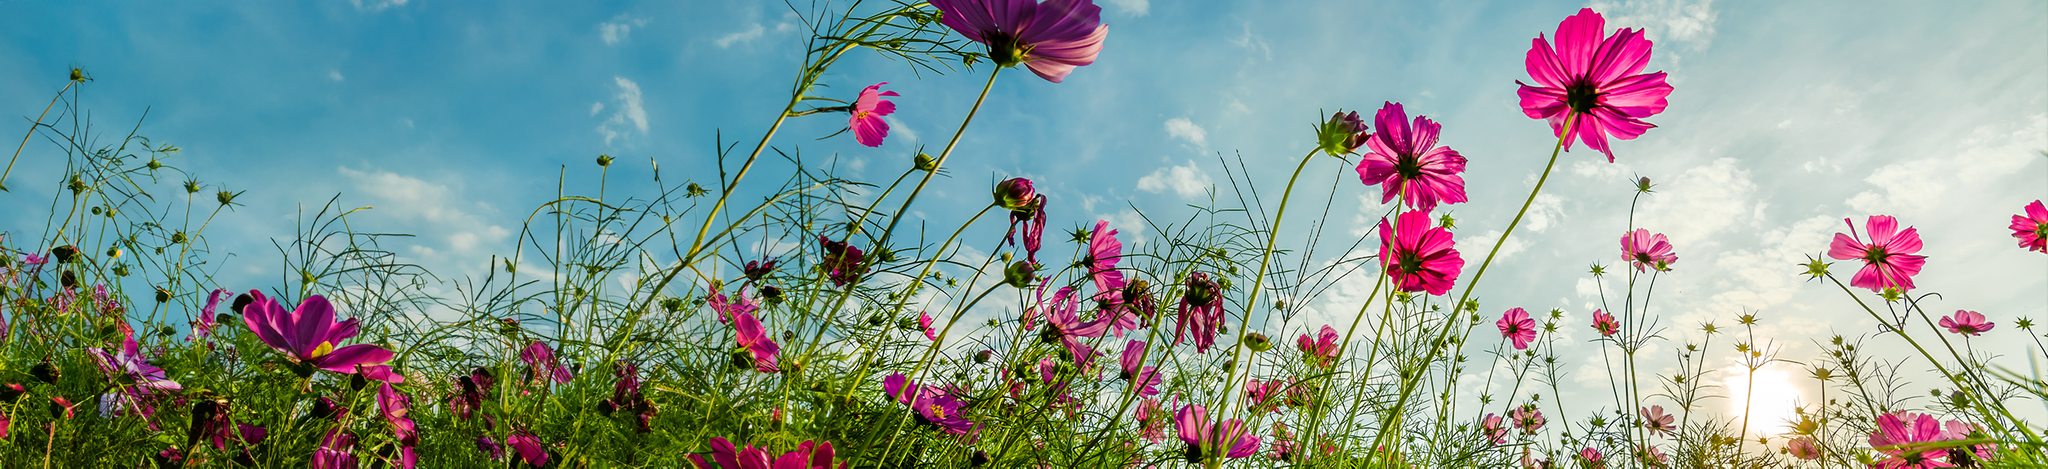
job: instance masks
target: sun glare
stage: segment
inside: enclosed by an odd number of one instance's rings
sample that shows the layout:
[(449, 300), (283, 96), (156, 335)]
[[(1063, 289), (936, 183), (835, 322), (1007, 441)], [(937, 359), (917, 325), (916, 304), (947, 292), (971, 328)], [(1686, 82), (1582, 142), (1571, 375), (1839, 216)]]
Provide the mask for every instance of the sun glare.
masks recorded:
[(1734, 424), (1739, 430), (1746, 407), (1749, 418), (1748, 428), (1751, 435), (1772, 435), (1790, 432), (1790, 421), (1796, 419), (1795, 409), (1801, 401), (1801, 391), (1792, 384), (1789, 372), (1772, 368), (1759, 369), (1754, 375), (1754, 388), (1750, 388), (1751, 378), (1744, 367), (1734, 367), (1727, 370), (1729, 377), (1725, 382), (1723, 391), (1729, 396), (1729, 415), (1735, 418)]

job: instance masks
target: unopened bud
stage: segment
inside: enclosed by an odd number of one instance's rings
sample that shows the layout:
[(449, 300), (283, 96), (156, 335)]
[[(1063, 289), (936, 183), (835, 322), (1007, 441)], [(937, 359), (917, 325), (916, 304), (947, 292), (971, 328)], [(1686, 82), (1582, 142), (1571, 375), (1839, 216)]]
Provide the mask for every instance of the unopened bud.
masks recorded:
[(937, 161), (927, 154), (919, 153), (914, 158), (914, 167), (918, 170), (930, 172), (938, 169), (938, 165)]
[(1028, 261), (1017, 261), (1010, 264), (1005, 270), (1005, 283), (1011, 286), (1021, 289), (1028, 288), (1031, 283), (1035, 280), (1035, 274), (1036, 266)]

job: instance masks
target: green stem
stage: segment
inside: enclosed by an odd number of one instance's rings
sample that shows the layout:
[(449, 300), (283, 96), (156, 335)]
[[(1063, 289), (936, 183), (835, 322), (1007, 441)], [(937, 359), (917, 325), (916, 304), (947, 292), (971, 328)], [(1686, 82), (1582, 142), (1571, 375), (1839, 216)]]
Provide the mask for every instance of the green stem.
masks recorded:
[[(1259, 307), (1257, 300), (1269, 267), (1278, 238), (1279, 228), (1284, 217), (1292, 190), (1296, 182), (1308, 163), (1314, 159), (1320, 149), (1313, 149), (1303, 157), (1287, 184), (1272, 224), (1268, 226), (1268, 241), (1260, 256), (1261, 262), (1252, 286), (1248, 293), (1243, 316), (1247, 321), (1240, 327), (1242, 335), (1252, 333), (1248, 322), (1251, 310)], [(1238, 363), (1239, 366), (1230, 368), (1225, 383), (1224, 392), (1220, 393), (1213, 412), (1220, 418), (1234, 393), (1229, 390), (1237, 389), (1237, 369), (1246, 369), (1245, 377), (1249, 378), (1251, 363)], [(1234, 341), (1231, 360), (1235, 362), (1242, 358), (1244, 347), (1243, 340)], [(1219, 441), (1219, 448), (1228, 448), (1235, 443), (1234, 435), (1226, 441)], [(1269, 309), (1262, 323), (1269, 321), (1272, 311)]]

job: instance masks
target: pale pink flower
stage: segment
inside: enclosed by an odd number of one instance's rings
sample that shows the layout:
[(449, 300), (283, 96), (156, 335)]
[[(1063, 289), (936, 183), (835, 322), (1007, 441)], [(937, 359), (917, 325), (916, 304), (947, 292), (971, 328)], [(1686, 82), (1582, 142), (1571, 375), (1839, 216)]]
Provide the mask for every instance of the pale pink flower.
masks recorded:
[(930, 3), (941, 11), (940, 21), (969, 39), (987, 46), (988, 55), (1000, 68), (1023, 64), (1046, 81), (1060, 83), (1075, 67), (1093, 64), (1107, 35), (1107, 25), (1100, 24), (1101, 8), (1091, 0), (1049, 0), (1041, 3), (1036, 0), (935, 0)]
[(1850, 285), (1879, 292), (1886, 288), (1896, 288), (1902, 292), (1915, 288), (1911, 277), (1918, 274), (1924, 265), (1926, 256), (1915, 255), (1923, 246), (1915, 228), (1898, 229), (1897, 220), (1891, 216), (1875, 215), (1868, 218), (1866, 225), (1871, 241), (1865, 244), (1856, 233), (1853, 222), (1845, 218), (1850, 227), (1850, 234), (1837, 233), (1832, 241), (1828, 255), (1833, 258), (1843, 260), (1862, 260), (1866, 266), (1851, 278)]
[(1958, 310), (1955, 314), (1941, 319), (1939, 325), (1953, 333), (1974, 336), (1993, 329), (1995, 325), (1987, 320), (1984, 315), (1972, 311)]
[[(1562, 22), (1556, 32), (1557, 43), (1555, 49), (1540, 33), (1525, 58), (1525, 67), (1538, 86), (1521, 83), (1518, 92), (1525, 115), (1534, 119), (1547, 119), (1555, 135), (1563, 137), (1566, 151), (1575, 139), (1606, 155), (1610, 162), (1615, 161), (1606, 138), (1611, 134), (1622, 141), (1637, 138), (1655, 125), (1639, 120), (1663, 112), (1667, 105), (1666, 97), (1673, 91), (1663, 72), (1640, 74), (1650, 60), (1652, 45), (1641, 30), (1625, 28), (1605, 36), (1604, 18), (1590, 9), (1583, 9)], [(1570, 129), (1562, 128), (1570, 114), (1577, 114)]]
[(879, 91), (879, 87), (888, 82), (882, 82), (865, 88), (859, 95), (850, 112), (849, 127), (854, 131), (857, 142), (868, 147), (879, 147), (888, 133), (889, 125), (882, 117), (893, 113), (897, 107), (890, 101), (881, 99), (882, 96), (900, 96), (892, 91)]
[(1623, 236), (1620, 241), (1625, 260), (1631, 263), (1640, 273), (1652, 269), (1660, 271), (1669, 271), (1669, 264), (1676, 262), (1678, 258), (1672, 251), (1672, 247), (1664, 234), (1651, 234), (1647, 229), (1638, 229)]
[(1452, 288), (1464, 263), (1448, 230), (1436, 226), (1427, 211), (1413, 210), (1398, 215), (1398, 231), (1383, 218), (1378, 228), (1382, 242), (1379, 259), (1386, 274), (1390, 276), (1399, 290), (1408, 292), (1425, 291), (1432, 295), (1444, 295)]
[(2014, 215), (2010, 227), (2013, 232), (2012, 236), (2017, 239), (2019, 245), (2032, 251), (2048, 253), (2048, 209), (2039, 199), (2024, 207), (2025, 215)]
[(1534, 321), (1524, 309), (1517, 307), (1506, 311), (1496, 324), (1504, 338), (1510, 339), (1517, 350), (1526, 349), (1529, 343), (1535, 339), (1537, 335)]
[(1605, 313), (1600, 310), (1596, 310), (1593, 315), (1593, 320), (1592, 327), (1604, 337), (1613, 335), (1619, 332), (1620, 326), (1617, 320), (1610, 314)]
[(1504, 444), (1508, 431), (1503, 425), (1503, 419), (1499, 415), (1493, 414), (1488, 414), (1482, 419), (1481, 426), (1481, 433), (1494, 445)]
[(1361, 179), (1366, 185), (1380, 185), (1383, 192), (1383, 204), (1400, 196), (1408, 206), (1424, 212), (1431, 211), (1438, 203), (1453, 204), (1467, 201), (1463, 178), (1457, 174), (1464, 170), (1467, 159), (1448, 147), (1436, 146), (1441, 125), (1423, 116), (1417, 116), (1410, 123), (1401, 104), (1386, 102), (1375, 117), (1379, 132), (1371, 134), (1365, 143), (1371, 151), (1364, 155), (1357, 169)]
[(1522, 430), (1527, 434), (1533, 434), (1546, 424), (1547, 420), (1533, 404), (1527, 404), (1510, 411), (1509, 418), (1515, 427)]
[(1671, 432), (1675, 429), (1675, 417), (1666, 413), (1660, 404), (1646, 408), (1639, 408), (1639, 413), (1643, 421), (1643, 425), (1653, 433), (1670, 437)]
[(1812, 437), (1806, 436), (1802, 436), (1791, 440), (1786, 444), (1786, 448), (1789, 453), (1796, 458), (1804, 460), (1810, 460), (1817, 459), (1822, 456), (1821, 450), (1819, 444)]

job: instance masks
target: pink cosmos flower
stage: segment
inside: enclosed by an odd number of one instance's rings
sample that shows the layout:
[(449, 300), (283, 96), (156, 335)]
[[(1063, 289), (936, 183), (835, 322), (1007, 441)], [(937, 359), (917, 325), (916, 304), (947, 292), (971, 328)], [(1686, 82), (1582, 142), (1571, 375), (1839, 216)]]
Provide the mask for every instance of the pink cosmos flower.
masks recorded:
[(1653, 467), (1667, 467), (1669, 457), (1663, 453), (1659, 447), (1653, 446), (1638, 445), (1636, 454), (1638, 459), (1646, 466)]
[(734, 323), (735, 337), (738, 344), (752, 355), (755, 366), (760, 373), (779, 373), (776, 356), (779, 352), (779, 347), (769, 336), (758, 319), (750, 313), (740, 313), (735, 315)]
[(1660, 404), (1646, 408), (1639, 408), (1639, 413), (1643, 421), (1643, 425), (1653, 433), (1666, 436), (1670, 436), (1675, 427), (1675, 417), (1666, 413)]
[(1122, 256), (1122, 243), (1115, 238), (1119, 231), (1109, 228), (1107, 220), (1099, 220), (1091, 234), (1088, 255), (1082, 261), (1088, 265), (1090, 277), (1097, 289), (1096, 299), (1105, 305), (1097, 321), (1106, 322), (1115, 336), (1121, 338), (1124, 331), (1137, 328), (1137, 314), (1121, 307), (1124, 287), (1129, 284), (1117, 266)]
[(1939, 321), (1940, 326), (1948, 329), (1953, 333), (1974, 336), (1993, 329), (1995, 325), (1987, 320), (1985, 316), (1976, 312), (1959, 310), (1954, 314)]
[(1582, 449), (1579, 455), (1581, 459), (1585, 461), (1591, 467), (1605, 467), (1603, 456), (1597, 449), (1590, 447)]
[(1173, 407), (1177, 399), (1163, 406), (1156, 398), (1145, 398), (1138, 403), (1133, 415), (1140, 425), (1140, 436), (1150, 442), (1156, 444), (1164, 440), (1164, 430), (1168, 421), (1172, 418), (1169, 412), (1163, 409)]
[(1375, 123), (1380, 130), (1367, 138), (1366, 145), (1371, 151), (1364, 155), (1357, 171), (1365, 185), (1380, 185), (1383, 191), (1383, 204), (1400, 196), (1409, 207), (1428, 213), (1439, 203), (1448, 204), (1467, 202), (1463, 178), (1457, 174), (1464, 170), (1467, 160), (1449, 147), (1436, 146), (1441, 125), (1424, 116), (1417, 116), (1410, 123), (1401, 104), (1388, 102), (1377, 113)]
[(1593, 320), (1592, 327), (1604, 337), (1611, 336), (1618, 333), (1620, 326), (1618, 322), (1612, 315), (1605, 313), (1601, 310), (1596, 310), (1593, 315)]
[(938, 341), (937, 333), (932, 327), (934, 320), (927, 312), (921, 311), (920, 316), (917, 320), (920, 328), (926, 337), (930, 340)]
[[(1994, 459), (1996, 444), (1984, 444), (1968, 445), (1967, 447), (1951, 448), (1948, 454), (1950, 462), (1966, 467), (1966, 462), (1985, 461)], [(1967, 440), (1973, 438), (1973, 433), (1977, 433), (1981, 437), (1978, 426), (1960, 420), (1944, 422), (1944, 432), (1947, 440)]]
[(882, 143), (888, 132), (889, 126), (883, 117), (894, 112), (897, 107), (890, 101), (881, 99), (882, 96), (900, 96), (892, 91), (879, 91), (879, 87), (888, 82), (882, 82), (868, 87), (861, 91), (850, 112), (849, 127), (854, 131), (857, 142), (867, 147), (877, 147)]
[(1244, 392), (1250, 409), (1266, 409), (1276, 413), (1280, 411), (1277, 405), (1281, 400), (1275, 399), (1281, 392), (1282, 388), (1286, 383), (1278, 379), (1270, 380), (1262, 380), (1254, 378), (1246, 381)]
[(771, 460), (766, 449), (750, 446), (738, 448), (722, 437), (713, 437), (710, 444), (713, 450), (712, 460), (716, 466), (704, 460), (701, 455), (691, 454), (689, 458), (697, 469), (844, 469), (848, 463), (841, 462), (834, 466), (835, 452), (829, 442), (815, 444), (811, 441), (805, 441), (799, 445), (797, 450)]
[[(1175, 424), (1179, 437), (1186, 445), (1185, 456), (1190, 463), (1199, 466), (1205, 461), (1220, 456), (1230, 458), (1245, 458), (1256, 454), (1261, 442), (1258, 437), (1250, 434), (1242, 422), (1235, 419), (1227, 420), (1219, 424), (1210, 424), (1205, 406), (1190, 404), (1175, 413)], [(1219, 451), (1226, 443), (1230, 446), (1227, 452)]]
[(1526, 349), (1529, 343), (1535, 339), (1537, 335), (1534, 321), (1524, 309), (1518, 307), (1507, 310), (1496, 324), (1504, 338), (1510, 339), (1517, 350)]
[(1157, 387), (1161, 382), (1161, 378), (1155, 367), (1141, 365), (1148, 345), (1145, 341), (1130, 340), (1120, 356), (1121, 378), (1131, 382), (1140, 397), (1149, 397), (1159, 394)]
[(1183, 343), (1192, 333), (1198, 353), (1205, 353), (1213, 345), (1217, 334), (1225, 319), (1222, 308), (1221, 287), (1217, 282), (1209, 279), (1206, 273), (1196, 272), (1191, 274), (1185, 283), (1187, 288), (1180, 303), (1175, 335), (1175, 344)]
[(1661, 271), (1669, 271), (1669, 264), (1675, 263), (1678, 258), (1672, 251), (1672, 247), (1664, 234), (1652, 235), (1647, 229), (1637, 229), (1621, 237), (1621, 243), (1624, 259), (1632, 263), (1639, 272), (1644, 272), (1650, 269)]
[(1383, 218), (1378, 228), (1382, 242), (1379, 259), (1387, 275), (1391, 276), (1398, 290), (1410, 292), (1425, 291), (1432, 295), (1445, 295), (1454, 284), (1464, 264), (1448, 230), (1436, 226), (1427, 211), (1413, 210), (1398, 215), (1398, 232)]
[(1023, 238), (1027, 261), (1033, 264), (1037, 263), (1035, 255), (1041, 247), (1046, 219), (1045, 206), (1046, 197), (1036, 192), (1032, 182), (1025, 178), (1013, 178), (998, 184), (994, 194), (998, 206), (1010, 209), (1012, 226), (1005, 238), (1006, 242), (1015, 245), (1017, 232), (1021, 229), (1024, 233)]
[(1786, 444), (1786, 448), (1789, 453), (1798, 459), (1807, 460), (1817, 459), (1822, 456), (1821, 450), (1817, 441), (1809, 436), (1802, 436), (1791, 440)]
[(1298, 337), (1297, 344), (1307, 362), (1318, 367), (1329, 367), (1334, 365), (1337, 358), (1339, 337), (1335, 330), (1328, 325), (1323, 325), (1316, 339), (1311, 339), (1309, 335), (1303, 334)]
[(1515, 427), (1522, 430), (1527, 434), (1533, 434), (1548, 421), (1534, 404), (1526, 404), (1511, 411), (1509, 417)]
[[(1531, 119), (1547, 119), (1555, 135), (1564, 137), (1566, 151), (1575, 139), (1607, 155), (1611, 163), (1615, 160), (1606, 139), (1610, 134), (1624, 141), (1637, 138), (1655, 125), (1639, 120), (1663, 112), (1673, 87), (1665, 82), (1666, 73), (1641, 74), (1651, 55), (1652, 44), (1640, 30), (1624, 28), (1602, 39), (1605, 32), (1604, 18), (1590, 9), (1583, 9), (1562, 22), (1556, 32), (1557, 43), (1554, 49), (1541, 34), (1532, 41), (1532, 49), (1526, 54), (1525, 67), (1538, 86), (1518, 82), (1522, 109)], [(1576, 114), (1570, 130), (1563, 128), (1568, 115)]]
[(1946, 456), (1947, 450), (1928, 447), (1924, 444), (1947, 440), (1948, 436), (1943, 429), (1939, 420), (1930, 415), (1901, 412), (1878, 417), (1878, 430), (1869, 435), (1869, 443), (1875, 449), (1888, 457), (1872, 467), (1888, 469), (1906, 468), (1949, 467), (1954, 466), (1935, 459)]
[(941, 22), (969, 39), (987, 46), (989, 58), (1000, 68), (1023, 64), (1046, 81), (1060, 83), (1075, 67), (1093, 64), (1107, 35), (1107, 27), (1100, 22), (1101, 8), (1091, 0), (1051, 0), (1041, 3), (1036, 0), (937, 0), (930, 3), (941, 11)]
[(340, 345), (342, 341), (355, 337), (360, 333), (359, 321), (353, 318), (336, 323), (332, 305), (320, 295), (309, 296), (295, 310), (287, 312), (276, 301), (266, 297), (256, 289), (250, 293), (254, 301), (243, 309), (245, 325), (267, 345), (284, 353), (292, 362), (333, 372), (348, 374), (360, 373), (367, 379), (397, 383), (405, 380), (385, 365), (394, 355), (390, 350), (371, 344)]
[(2017, 239), (2019, 245), (2032, 251), (2048, 253), (2048, 209), (2039, 199), (2024, 208), (2026, 215), (2014, 215), (2010, 227), (2013, 232), (2012, 236)]
[(154, 429), (158, 426), (153, 417), (155, 413), (154, 403), (159, 394), (182, 390), (181, 384), (167, 378), (165, 371), (149, 363), (142, 355), (137, 342), (131, 333), (125, 339), (120, 349), (116, 350), (93, 348), (88, 350), (99, 366), (117, 386), (118, 392), (108, 393), (114, 398), (103, 400), (103, 405), (107, 402), (114, 402), (124, 407), (136, 409), (143, 417), (148, 426)]
[(748, 313), (758, 310), (759, 304), (749, 297), (745, 289), (741, 287), (736, 294), (736, 299), (730, 299), (721, 292), (715, 292), (707, 298), (706, 303), (717, 313), (716, 318), (722, 324), (730, 322), (733, 315), (739, 313)]
[(823, 253), (820, 267), (825, 269), (835, 286), (842, 287), (849, 283), (857, 282), (865, 272), (867, 267), (864, 263), (864, 254), (862, 250), (847, 243), (834, 241), (820, 234), (819, 239)]
[(506, 437), (506, 445), (511, 447), (523, 461), (535, 467), (544, 467), (551, 458), (540, 439), (528, 429), (521, 429)]
[(539, 379), (551, 379), (558, 383), (569, 383), (573, 378), (569, 369), (561, 365), (552, 350), (542, 342), (536, 340), (520, 352), (519, 358), (529, 366), (530, 375)]
[(381, 416), (392, 425), (394, 433), (400, 445), (400, 464), (406, 469), (414, 469), (417, 464), (417, 456), (415, 449), (419, 442), (419, 435), (416, 424), (409, 416), (410, 399), (387, 383), (378, 389), (377, 401)]
[(309, 467), (313, 469), (355, 469), (360, 462), (353, 452), (356, 437), (337, 428), (327, 432), (314, 452)]
[(211, 292), (207, 304), (202, 308), (200, 316), (193, 322), (192, 336), (188, 340), (198, 337), (210, 336), (218, 326), (216, 316), (217, 307), (223, 295), (229, 292), (225, 289), (216, 289)]
[(1918, 274), (1925, 263), (1925, 256), (1915, 255), (1923, 246), (1915, 228), (1909, 227), (1900, 232), (1896, 218), (1883, 215), (1875, 215), (1868, 218), (1866, 225), (1871, 241), (1866, 244), (1857, 236), (1853, 222), (1845, 218), (1850, 227), (1850, 234), (1837, 233), (1832, 241), (1828, 255), (1839, 260), (1861, 259), (1866, 265), (1851, 280), (1851, 286), (1880, 291), (1886, 288), (1896, 288), (1903, 292), (1914, 288), (1911, 277)]
[(1494, 445), (1504, 444), (1508, 431), (1503, 425), (1503, 420), (1501, 416), (1489, 413), (1481, 419), (1481, 433)]
[(960, 435), (969, 433), (978, 427), (976, 423), (963, 418), (960, 410), (969, 403), (955, 396), (956, 393), (928, 385), (921, 386), (909, 381), (907, 377), (899, 373), (894, 373), (884, 379), (884, 389), (887, 394), (911, 408), (913, 417), (921, 424), (930, 425), (951, 434)]
[(1082, 321), (1078, 315), (1079, 302), (1078, 295), (1069, 287), (1062, 287), (1056, 292), (1049, 305), (1042, 310), (1047, 314), (1047, 327), (1041, 334), (1041, 339), (1048, 343), (1062, 343), (1076, 358), (1085, 358), (1092, 356), (1092, 352), (1079, 338), (1101, 337), (1110, 325), (1103, 321)]

